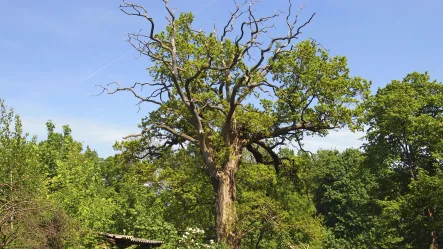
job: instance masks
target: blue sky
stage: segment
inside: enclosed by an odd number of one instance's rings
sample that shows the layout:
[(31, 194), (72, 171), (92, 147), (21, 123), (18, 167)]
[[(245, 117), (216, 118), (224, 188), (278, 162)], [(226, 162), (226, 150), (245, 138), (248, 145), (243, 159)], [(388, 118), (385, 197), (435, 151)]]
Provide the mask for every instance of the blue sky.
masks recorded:
[[(123, 39), (126, 33), (148, 28), (146, 23), (136, 18), (126, 16), (119, 9), (120, 0), (35, 1), (31, 0), (1, 1), (3, 11), (0, 18), (0, 97), (22, 117), (26, 131), (45, 138), (45, 122), (51, 118), (60, 128), (63, 124), (71, 125), (75, 138), (97, 150), (102, 157), (113, 154), (112, 144), (126, 134), (138, 131), (137, 125), (142, 117), (149, 111), (149, 106), (145, 106), (137, 113), (136, 101), (127, 94), (92, 97), (101, 90), (94, 85), (117, 81), (128, 84), (137, 81), (144, 81), (149, 77), (144, 69), (150, 65), (145, 58), (140, 58)], [(373, 91), (394, 79), (400, 79), (412, 71), (429, 72), (432, 78), (443, 81), (443, 1), (437, 0), (383, 0), (292, 0), (295, 7), (306, 5), (300, 18), (306, 18), (313, 12), (317, 13), (312, 23), (305, 28), (302, 38), (312, 37), (329, 49), (332, 55), (347, 55), (352, 75), (357, 75), (373, 81)], [(211, 29), (213, 20), (221, 28), (233, 7), (232, 0), (171, 0), (170, 5), (180, 11), (196, 11), (195, 28)], [(357, 139), (362, 134), (354, 134), (345, 131), (332, 134), (329, 138), (308, 139), (306, 145), (309, 149), (356, 146), (360, 143)], [(165, 25), (165, 14), (161, 0), (133, 0), (145, 6), (161, 27)], [(287, 0), (263, 0), (256, 6), (259, 14), (269, 14), (278, 9), (286, 10)], [(283, 28), (277, 27), (276, 32), (286, 32)]]

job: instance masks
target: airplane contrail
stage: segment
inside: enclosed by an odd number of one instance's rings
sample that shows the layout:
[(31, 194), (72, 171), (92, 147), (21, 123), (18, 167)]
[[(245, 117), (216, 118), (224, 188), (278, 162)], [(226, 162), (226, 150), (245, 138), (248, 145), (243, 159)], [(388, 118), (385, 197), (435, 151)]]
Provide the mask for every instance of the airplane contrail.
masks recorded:
[(211, 5), (220, 0), (215, 0), (208, 2), (208, 3), (196, 11), (195, 10), (194, 15), (198, 14), (200, 12)]
[(134, 50), (132, 47), (131, 49), (126, 52), (110, 62), (104, 66), (94, 72), (79, 82), (80, 83), (81, 83), (87, 80), (92, 77), (96, 74), (108, 67), (117, 61), (121, 59), (128, 54)]
[[(121, 55), (115, 59), (111, 61), (107, 64), (94, 72), (79, 82), (80, 83), (81, 83), (87, 80), (92, 77), (96, 74), (105, 69), (114, 63), (121, 59), (136, 49), (132, 48), (131, 49)], [(194, 15), (196, 15), (200, 12), (207, 8), (211, 5), (220, 0), (212, 0), (196, 11), (195, 10)]]

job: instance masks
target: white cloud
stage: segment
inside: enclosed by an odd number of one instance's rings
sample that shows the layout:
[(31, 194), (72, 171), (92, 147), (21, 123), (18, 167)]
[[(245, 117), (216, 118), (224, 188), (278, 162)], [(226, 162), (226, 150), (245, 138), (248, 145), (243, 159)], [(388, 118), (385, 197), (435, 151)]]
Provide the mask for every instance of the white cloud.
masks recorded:
[(347, 129), (336, 131), (332, 131), (325, 137), (313, 136), (315, 137), (306, 137), (303, 141), (305, 151), (306, 150), (313, 152), (317, 151), (319, 149), (336, 149), (342, 151), (348, 148), (358, 148), (362, 145), (364, 141), (359, 139), (364, 136), (364, 132), (352, 132)]
[(72, 130), (72, 134), (75, 140), (82, 142), (84, 146), (88, 145), (99, 153), (100, 156), (105, 157), (115, 154), (112, 147), (115, 141), (121, 141), (122, 137), (132, 133), (137, 132), (137, 128), (134, 124), (134, 128), (128, 127), (123, 127), (116, 125), (109, 124), (96, 120), (85, 119), (72, 117), (60, 117), (62, 116), (48, 118), (44, 117), (21, 116), (21, 117), (23, 124), (24, 131), (28, 132), (31, 135), (37, 135), (40, 141), (41, 140), (45, 139), (47, 134), (46, 125), (45, 125), (48, 120), (52, 120), (55, 125), (57, 131), (61, 131), (61, 127), (64, 125), (69, 125)]
[[(21, 118), (23, 122), (24, 130), (32, 135), (37, 135), (40, 141), (45, 139), (47, 134), (45, 123), (51, 119), (56, 126), (56, 131), (61, 131), (61, 127), (66, 124), (70, 126), (72, 130), (72, 134), (75, 140), (82, 142), (84, 146), (88, 145), (97, 151), (101, 157), (106, 157), (115, 154), (112, 145), (117, 141), (121, 141), (123, 136), (140, 131), (134, 124), (134, 127), (126, 127), (102, 122), (98, 120), (86, 119), (82, 118), (58, 116), (46, 117), (41, 116), (37, 117), (22, 115)], [(358, 148), (365, 142), (359, 138), (364, 136), (364, 132), (358, 132), (354, 133), (347, 129), (336, 131), (332, 131), (325, 137), (314, 136), (305, 137), (303, 141), (303, 148), (308, 151), (315, 152), (320, 149), (335, 149), (342, 151), (348, 148)]]

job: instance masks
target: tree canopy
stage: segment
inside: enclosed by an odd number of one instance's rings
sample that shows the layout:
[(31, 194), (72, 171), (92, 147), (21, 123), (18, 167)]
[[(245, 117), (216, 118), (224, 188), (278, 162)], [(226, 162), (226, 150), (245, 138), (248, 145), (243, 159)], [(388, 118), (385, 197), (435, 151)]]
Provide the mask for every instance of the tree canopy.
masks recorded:
[[(237, 229), (236, 207), (237, 185), (235, 178), (245, 151), (251, 152), (257, 163), (265, 163), (262, 158), (268, 153), (277, 171), (282, 160), (273, 149), (295, 141), (299, 143), (306, 133), (326, 135), (329, 130), (346, 127), (357, 128), (357, 119), (363, 111), (358, 107), (359, 99), (366, 96), (369, 90), (369, 83), (361, 78), (350, 76), (345, 57), (330, 57), (327, 52), (311, 40), (294, 44), (302, 30), (315, 16), (299, 24), (298, 14), (291, 15), (291, 4), (286, 19), (288, 34), (267, 38), (270, 22), (279, 17), (279, 13), (264, 17), (255, 17), (253, 1), (249, 6), (237, 5), (221, 33), (217, 34), (216, 28), (211, 32), (197, 31), (192, 27), (193, 13), (174, 14), (165, 0), (168, 24), (164, 31), (155, 31), (155, 21), (149, 16), (145, 7), (125, 1), (120, 7), (124, 13), (146, 19), (150, 28), (147, 34), (136, 33), (128, 35), (131, 45), (150, 59), (151, 64), (148, 68), (152, 82), (137, 82), (128, 87), (121, 87), (121, 83), (115, 82), (116, 88), (103, 87), (103, 91), (112, 94), (122, 91), (129, 91), (140, 101), (156, 106), (142, 121), (142, 133), (131, 137), (138, 136), (145, 141), (141, 149), (144, 153), (141, 157), (158, 155), (162, 149), (176, 145), (197, 147), (205, 170), (212, 183), (216, 196), (216, 228), (218, 241), (238, 247), (243, 236)], [(151, 93), (145, 96), (139, 90), (145, 86), (149, 87)], [(245, 20), (240, 19), (242, 14), (247, 14)]]
[[(211, 248), (343, 249), (356, 248), (441, 248), (443, 240), (443, 83), (431, 79), (429, 73), (412, 72), (403, 79), (389, 82), (372, 94), (369, 81), (351, 74), (345, 56), (333, 56), (315, 40), (299, 40), (301, 34), (313, 20), (315, 13), (302, 21), (290, 2), (286, 13), (277, 12), (268, 16), (256, 16), (255, 1), (236, 4), (226, 23), (209, 31), (195, 30), (193, 13), (176, 13), (164, 0), (167, 26), (158, 31), (156, 21), (148, 13), (149, 7), (123, 1), (120, 8), (125, 14), (144, 19), (148, 25), (147, 33), (137, 32), (128, 35), (130, 45), (149, 59), (148, 71), (150, 76), (146, 81), (132, 83), (116, 82), (100, 86), (104, 94), (130, 93), (144, 112), (144, 106), (150, 107), (141, 120), (139, 134), (129, 134), (114, 144), (115, 154), (103, 159), (93, 148), (76, 140), (68, 123), (60, 127), (50, 120), (46, 123), (47, 133), (44, 137), (31, 136), (24, 131), (20, 117), (0, 98), (0, 248), (116, 248), (115, 242), (102, 236), (109, 233), (162, 241), (161, 249)], [(319, 140), (333, 130), (338, 131), (343, 128), (365, 131), (364, 142), (360, 148), (305, 150), (302, 139), (314, 134)], [(281, 19), (288, 32), (278, 36), (273, 28), (273, 22)]]

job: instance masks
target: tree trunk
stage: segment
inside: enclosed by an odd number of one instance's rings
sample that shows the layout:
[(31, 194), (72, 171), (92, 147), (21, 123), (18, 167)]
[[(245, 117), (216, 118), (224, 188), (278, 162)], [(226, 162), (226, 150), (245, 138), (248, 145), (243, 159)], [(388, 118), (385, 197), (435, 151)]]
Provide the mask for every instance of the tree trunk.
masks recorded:
[(11, 231), (14, 230), (14, 215), (15, 209), (13, 201), (14, 201), (13, 197), (13, 175), (12, 166), (10, 169), (10, 187), (9, 185), (10, 191), (10, 200), (9, 200), (11, 204), (12, 208), (12, 210), (10, 220), (10, 225)]
[(222, 171), (217, 172), (217, 183), (215, 187), (216, 193), (216, 228), (217, 238), (219, 242), (227, 244), (234, 249), (238, 249), (241, 245), (241, 241), (236, 232), (237, 226), (237, 220), (235, 204), (236, 194), (235, 174), (238, 168), (238, 160), (231, 160), (223, 169)]
[[(437, 233), (436, 231), (432, 231), (431, 233), (432, 241), (430, 249), (439, 249), (438, 238)], [(433, 219), (433, 213), (432, 209), (428, 207), (428, 215), (429, 219)]]
[(438, 238), (437, 233), (434, 231), (432, 231), (431, 236), (432, 236), (432, 240), (431, 249), (439, 249)]

